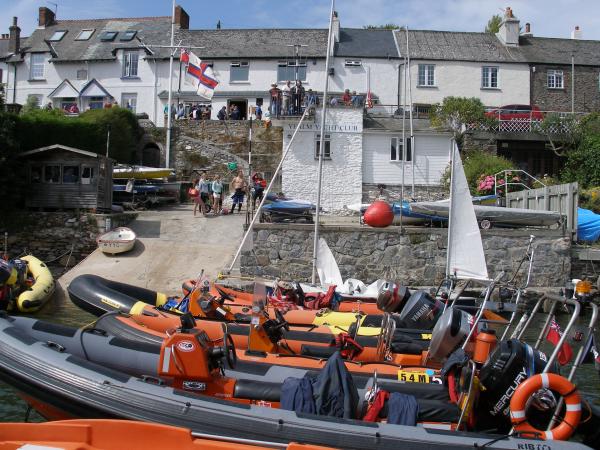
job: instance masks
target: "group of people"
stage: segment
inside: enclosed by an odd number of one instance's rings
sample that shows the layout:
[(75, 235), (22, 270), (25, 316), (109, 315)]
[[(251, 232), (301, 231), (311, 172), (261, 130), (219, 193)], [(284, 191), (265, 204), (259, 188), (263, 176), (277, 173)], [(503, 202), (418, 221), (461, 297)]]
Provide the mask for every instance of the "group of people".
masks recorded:
[[(211, 105), (207, 105), (195, 104), (190, 107), (182, 103), (177, 104), (179, 105), (171, 104), (171, 114), (173, 119), (180, 120), (184, 119), (199, 120), (210, 120), (211, 116)], [(168, 104), (164, 106), (164, 113), (165, 119), (168, 115)]]
[(244, 118), (242, 113), (237, 104), (231, 104), (228, 109), (226, 105), (222, 107), (217, 114), (218, 120), (241, 120)]
[(269, 91), (270, 97), (270, 112), (271, 116), (276, 116), (297, 115), (302, 114), (305, 107), (316, 105), (318, 101), (316, 94), (310, 88), (307, 92), (302, 84), (302, 81), (298, 80), (293, 84), (289, 79), (281, 89), (276, 85), (278, 84), (273, 82)]
[[(360, 107), (364, 105), (364, 100), (363, 96), (354, 91), (351, 94), (349, 89), (345, 89), (343, 96), (341, 98), (341, 103), (346, 106)], [(330, 104), (333, 106), (340, 104), (338, 99), (336, 97), (332, 97)]]
[[(219, 174), (214, 175), (212, 179), (208, 176), (206, 171), (202, 171), (200, 178), (194, 180), (190, 194), (194, 200), (194, 217), (198, 210), (204, 216), (208, 210), (212, 209), (215, 214), (221, 214), (223, 207), (223, 198), (224, 186)], [(234, 213), (237, 205), (238, 209), (238, 213), (241, 213), (242, 206), (249, 187), (246, 179), (242, 170), (239, 170), (237, 174), (232, 180), (230, 184), (232, 192), (232, 207), (231, 212)], [(257, 200), (261, 201), (266, 187), (266, 181), (258, 171), (252, 178), (252, 195), (253, 205), (255, 206)]]

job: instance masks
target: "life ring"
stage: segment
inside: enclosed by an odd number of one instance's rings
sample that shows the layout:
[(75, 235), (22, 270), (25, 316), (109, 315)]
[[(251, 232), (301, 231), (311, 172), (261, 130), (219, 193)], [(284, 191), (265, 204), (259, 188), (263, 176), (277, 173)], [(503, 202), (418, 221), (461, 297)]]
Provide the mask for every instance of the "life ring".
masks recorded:
[[(518, 386), (510, 402), (510, 415), (513, 426), (516, 431), (536, 433), (546, 440), (567, 440), (573, 433), (576, 429), (580, 421), (581, 415), (581, 403), (580, 396), (575, 385), (560, 375), (549, 373), (545, 373), (532, 376)], [(525, 411), (526, 404), (531, 395), (542, 388), (548, 388), (560, 394), (564, 399), (566, 407), (566, 413), (560, 424), (550, 430), (546, 431), (537, 429), (528, 423)]]

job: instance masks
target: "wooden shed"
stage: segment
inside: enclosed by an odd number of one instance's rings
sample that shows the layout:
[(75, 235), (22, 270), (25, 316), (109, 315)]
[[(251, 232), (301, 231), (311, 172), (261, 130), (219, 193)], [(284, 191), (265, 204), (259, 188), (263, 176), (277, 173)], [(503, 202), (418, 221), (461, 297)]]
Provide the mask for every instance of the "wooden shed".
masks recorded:
[(26, 206), (30, 208), (75, 209), (93, 209), (99, 212), (110, 212), (112, 204), (113, 168), (114, 160), (92, 152), (57, 144), (20, 153), (19, 158), (25, 160), (27, 169), (27, 183)]

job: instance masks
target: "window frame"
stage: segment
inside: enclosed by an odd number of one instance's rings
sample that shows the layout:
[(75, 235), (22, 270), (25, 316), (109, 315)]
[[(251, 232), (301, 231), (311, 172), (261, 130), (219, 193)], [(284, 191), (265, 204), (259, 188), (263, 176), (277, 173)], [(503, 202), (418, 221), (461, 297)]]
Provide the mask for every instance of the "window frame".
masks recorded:
[[(482, 66), (481, 75), (481, 89), (499, 89), (499, 66)], [(487, 70), (487, 75), (485, 74)], [(495, 80), (495, 85), (493, 84)]]
[[(43, 175), (43, 181), (41, 181), (45, 184), (51, 184), (55, 185), (57, 184), (61, 184), (62, 176), (62, 165), (59, 163), (47, 163), (49, 164), (44, 164)], [(58, 169), (58, 177), (56, 182), (52, 181), (48, 181), (47, 174), (47, 170), (53, 167), (57, 167)]]
[(76, 79), (79, 80), (87, 80), (88, 78), (88, 70), (86, 69), (77, 69), (76, 74)]
[[(306, 62), (300, 62), (296, 65), (295, 61), (278, 61), (277, 68), (277, 83), (284, 83), (289, 80), (290, 81), (295, 81), (295, 75), (294, 71), (295, 67), (298, 67), (298, 73), (299, 77), (298, 80), (306, 84), (307, 72), (307, 66)], [(291, 71), (291, 78), (289, 72), (286, 77), (280, 77), (280, 68), (285, 68), (288, 72)], [(304, 74), (302, 77), (302, 70), (303, 69)]]
[(56, 30), (48, 39), (47, 38), (48, 42), (58, 42), (62, 40), (66, 34), (67, 34), (68, 30)]
[[(249, 82), (249, 61), (238, 60), (236, 61), (230, 61), (230, 68), (229, 72), (230, 78), (230, 83), (245, 83)], [(243, 68), (246, 73), (245, 79), (238, 79), (233, 77), (236, 67), (241, 72)]]
[[(548, 69), (547, 71), (546, 84), (548, 89), (558, 89), (556, 90), (564, 89), (564, 71), (557, 69)], [(559, 86), (557, 82), (558, 78), (561, 81)], [(559, 76), (557, 79), (557, 74)], [(552, 84), (551, 82), (552, 79)]]
[[(79, 164), (62, 164), (61, 167), (61, 184), (70, 185), (76, 184), (80, 184), (81, 174), (81, 168)], [(76, 180), (74, 181), (66, 181), (65, 178), (65, 169), (67, 168), (71, 168), (75, 169), (76, 173)]]
[[(417, 87), (437, 87), (436, 80), (436, 64), (418, 64), (417, 83)], [(423, 78), (424, 84), (421, 83), (421, 77), (422, 79), (421, 73), (423, 70)]]
[[(390, 139), (390, 162), (397, 162), (412, 163), (412, 141), (410, 136), (406, 137), (405, 135), (406, 147), (406, 160), (403, 159), (403, 153), (404, 151), (402, 143), (402, 136), (392, 136)], [(394, 152), (396, 156), (395, 160), (392, 156), (392, 152)]]
[(127, 102), (133, 100), (133, 104), (130, 110), (132, 113), (136, 114), (137, 112), (137, 93), (122, 93), (121, 96), (121, 107), (123, 108), (127, 108)]
[[(29, 80), (45, 80), (45, 53), (31, 53), (30, 58), (30, 63)], [(35, 61), (39, 59), (42, 61)]]
[[(82, 29), (75, 39), (73, 40), (78, 41), (86, 41), (90, 39), (94, 34), (95, 33), (95, 29)], [(82, 35), (87, 32), (89, 32), (89, 36), (85, 37), (82, 36)]]
[(137, 30), (125, 30), (127, 31), (122, 31), (120, 34), (119, 41), (125, 42), (129, 42), (133, 40), (137, 34)]
[(115, 40), (118, 34), (118, 31), (107, 30), (102, 32), (99, 37), (101, 42), (111, 42)]
[[(323, 156), (323, 160), (331, 160), (331, 134), (326, 133), (324, 136), (325, 151)], [(320, 141), (321, 133), (316, 133), (315, 136), (314, 159), (317, 160), (319, 159), (320, 147)]]
[[(80, 185), (92, 185), (96, 184), (97, 181), (96, 166), (88, 164), (82, 164), (81, 167)], [(90, 177), (84, 177), (84, 176), (86, 169), (89, 169)], [(88, 181), (83, 182), (85, 181), (84, 180), (90, 180)]]
[(122, 69), (122, 78), (131, 79), (139, 78), (139, 50), (123, 50)]

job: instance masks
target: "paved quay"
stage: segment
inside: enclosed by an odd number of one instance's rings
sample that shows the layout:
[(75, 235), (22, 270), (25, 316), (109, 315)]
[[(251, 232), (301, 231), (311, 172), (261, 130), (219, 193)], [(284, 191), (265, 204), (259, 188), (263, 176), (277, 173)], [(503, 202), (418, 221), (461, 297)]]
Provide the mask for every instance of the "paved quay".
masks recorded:
[(124, 254), (112, 256), (104, 254), (98, 249), (58, 279), (58, 296), (65, 297), (68, 284), (77, 276), (83, 274), (94, 274), (110, 279), (168, 293), (180, 293), (182, 280), (196, 278), (203, 268), (208, 277), (213, 278), (227, 265), (231, 262), (243, 235), (244, 214), (237, 214), (222, 216), (194, 216), (192, 204), (183, 204), (152, 210), (139, 212), (138, 218), (127, 225), (136, 232), (138, 239), (133, 250)]

